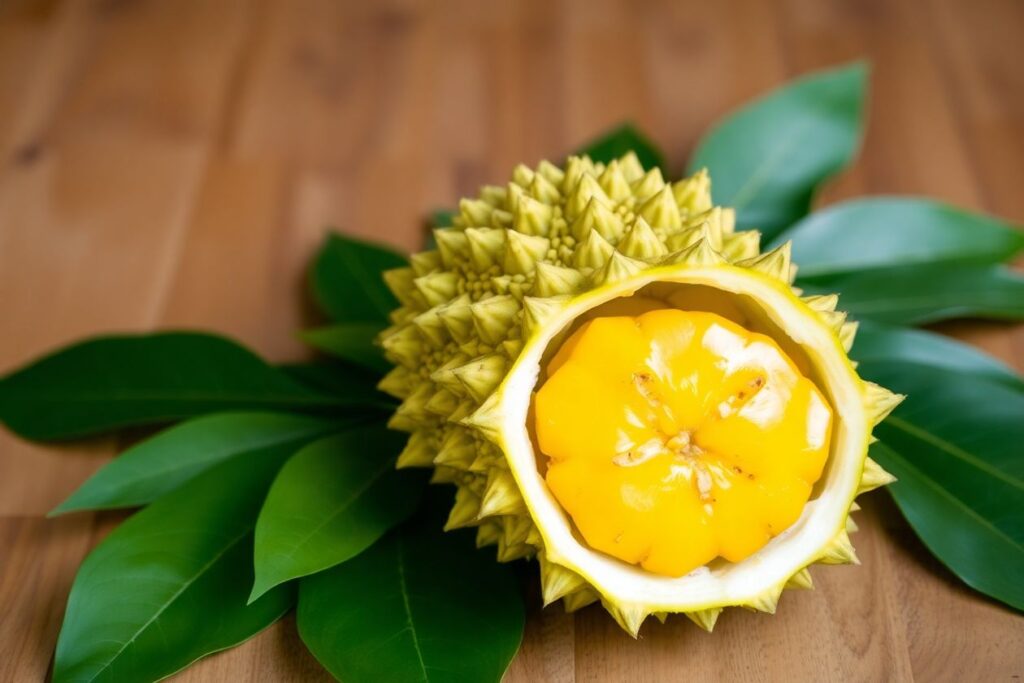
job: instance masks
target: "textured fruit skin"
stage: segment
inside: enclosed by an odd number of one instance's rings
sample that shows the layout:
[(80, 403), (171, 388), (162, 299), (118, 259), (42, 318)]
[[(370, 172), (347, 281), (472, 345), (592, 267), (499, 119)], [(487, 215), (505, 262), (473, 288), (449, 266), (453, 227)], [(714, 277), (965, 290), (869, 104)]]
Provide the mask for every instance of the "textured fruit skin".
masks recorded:
[(537, 359), (559, 330), (577, 316), (617, 292), (630, 296), (636, 287), (664, 282), (697, 283), (715, 299), (706, 310), (731, 307), (730, 295), (715, 295), (720, 277), (742, 283), (804, 316), (797, 337), (811, 336), (857, 390), (856, 406), (843, 406), (865, 428), (842, 465), (860, 481), (843, 482), (843, 513), (834, 532), (807, 562), (855, 562), (847, 534), (847, 514), (855, 494), (891, 482), (891, 477), (866, 457), (867, 431), (897, 405), (901, 397), (859, 380), (845, 356), (856, 329), (836, 308), (836, 296), (810, 297), (801, 301), (790, 285), (796, 267), (790, 265), (788, 244), (761, 255), (756, 231), (734, 232), (734, 212), (711, 205), (710, 180), (704, 172), (674, 184), (665, 183), (658, 168), (645, 171), (632, 153), (606, 165), (573, 156), (562, 169), (544, 161), (534, 169), (518, 166), (506, 187), (484, 186), (477, 199), (463, 199), (453, 226), (435, 230), (437, 249), (412, 255), (410, 267), (385, 272), (385, 280), (400, 302), (379, 342), (395, 367), (380, 383), (380, 389), (403, 401), (388, 425), (411, 434), (398, 467), (434, 467), (432, 482), (456, 484), (457, 490), (447, 529), (476, 526), (478, 545), (496, 545), (499, 561), (538, 557), (546, 604), (559, 599), (572, 611), (599, 599), (623, 627), (635, 636), (646, 615), (681, 611), (709, 631), (722, 608), (735, 603), (772, 613), (784, 586), (810, 587), (810, 578), (802, 565), (780, 581), (745, 586), (743, 600), (698, 600), (637, 597), (639, 580), (601, 581), (572, 559), (564, 541), (555, 542), (558, 512), (543, 512), (545, 495), (532, 485), (540, 475), (530, 463), (533, 452), (523, 435), (531, 388), (513, 376), (535, 380)]

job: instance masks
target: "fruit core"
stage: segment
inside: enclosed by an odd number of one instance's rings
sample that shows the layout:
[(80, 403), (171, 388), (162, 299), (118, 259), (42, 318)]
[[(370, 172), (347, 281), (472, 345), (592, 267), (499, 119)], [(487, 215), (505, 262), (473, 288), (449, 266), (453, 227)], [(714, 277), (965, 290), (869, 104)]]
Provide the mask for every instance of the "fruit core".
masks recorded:
[(735, 563), (751, 555), (797, 520), (827, 462), (833, 413), (817, 388), (770, 337), (748, 330), (717, 314), (664, 308), (639, 314), (597, 317), (584, 323), (563, 343), (546, 367), (546, 378), (534, 397), (534, 428), (539, 449), (546, 458), (546, 483), (587, 544), (593, 549), (661, 575), (680, 577), (719, 558)]

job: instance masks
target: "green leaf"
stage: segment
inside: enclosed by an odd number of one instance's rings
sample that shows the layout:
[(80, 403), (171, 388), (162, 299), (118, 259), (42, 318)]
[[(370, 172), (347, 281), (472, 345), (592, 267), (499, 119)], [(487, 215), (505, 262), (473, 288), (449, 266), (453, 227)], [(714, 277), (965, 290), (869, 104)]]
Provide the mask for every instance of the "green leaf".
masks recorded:
[(441, 228), (453, 226), (453, 219), (458, 215), (457, 211), (442, 209), (438, 209), (431, 212), (429, 223), (431, 228)]
[(306, 412), (329, 412), (344, 406), (385, 405), (371, 386), (353, 386), (348, 396), (327, 396), (296, 383), (242, 347), (221, 337), (201, 333), (165, 333), (97, 338), (66, 347), (0, 379), (0, 417), (14, 432), (31, 439), (65, 439), (100, 433), (128, 426), (161, 423), (215, 411), (254, 410), (294, 410)]
[(280, 583), (326, 569), (358, 555), (389, 529), (407, 517), (415, 507), (426, 481), (421, 472), (397, 471), (394, 463), (406, 437), (377, 424), (353, 429), (309, 444), (290, 459), (275, 479), (260, 514), (256, 528), (255, 557), (256, 575), (251, 600)]
[(1024, 380), (1009, 367), (971, 346), (945, 336), (922, 330), (890, 326), (869, 321), (860, 321), (851, 357), (867, 367), (880, 362), (895, 362), (920, 364), (968, 374), (993, 381), (1005, 383), (1020, 390), (1024, 390)]
[(385, 325), (390, 312), (398, 306), (398, 302), (387, 288), (382, 277), (383, 271), (408, 265), (406, 259), (388, 248), (343, 236), (336, 233), (331, 233), (315, 258), (309, 276), (312, 293), (320, 308), (335, 322), (374, 322)]
[(168, 429), (130, 448), (100, 469), (50, 514), (60, 514), (79, 510), (120, 508), (145, 505), (172, 491), (214, 465), (234, 456), (248, 457), (251, 453), (279, 445), (295, 451), (308, 441), (339, 429), (344, 425), (336, 421), (296, 415), (268, 413), (223, 413), (195, 418)]
[(576, 155), (588, 155), (592, 160), (607, 163), (624, 155), (630, 151), (635, 152), (643, 167), (647, 169), (658, 167), (665, 171), (665, 162), (662, 154), (649, 139), (642, 134), (632, 125), (627, 123), (620, 126), (590, 141), (575, 152)]
[(312, 362), (282, 364), (278, 368), (294, 380), (312, 389), (328, 395), (337, 395), (343, 398), (353, 393), (353, 387), (365, 387), (366, 394), (371, 397), (359, 412), (352, 409), (346, 410), (346, 416), (358, 412), (366, 416), (373, 414), (379, 415), (383, 412), (389, 415), (397, 406), (395, 399), (377, 390), (376, 385), (380, 379), (380, 374), (348, 363), (329, 359), (323, 359)]
[(881, 443), (872, 447), (872, 456), (900, 479), (889, 489), (915, 531), (934, 554), (969, 586), (1021, 610), (1024, 605), (1024, 514), (1024, 453), (1020, 446), (1024, 441), (1024, 391), (1006, 383), (943, 368), (915, 363), (880, 361), (860, 364), (863, 376), (909, 396), (875, 432)]
[(862, 199), (843, 202), (814, 213), (785, 232), (775, 243), (791, 240), (793, 244), (793, 261), (799, 264), (799, 277), (806, 278), (843, 274), (884, 267), (903, 267), (915, 264), (954, 263), (996, 264), (1005, 261), (1024, 248), (1024, 234), (1003, 221), (925, 199), (889, 197)]
[(912, 265), (854, 272), (830, 277), (803, 279), (797, 284), (808, 294), (840, 293), (840, 307), (855, 317), (902, 325), (919, 325), (951, 318), (972, 317), (1014, 320), (1024, 318), (1024, 278), (1002, 267), (971, 264), (940, 264)]
[(377, 336), (383, 328), (381, 324), (369, 323), (347, 323), (328, 327), (306, 330), (299, 333), (301, 339), (312, 347), (333, 355), (341, 359), (358, 365), (381, 375), (391, 369), (391, 364), (385, 359), (381, 350), (374, 342)]
[[(299, 634), (316, 658), (338, 679), (362, 681), (499, 681), (521, 642), (525, 616), (518, 585), (509, 568), (496, 562), (493, 557), (475, 549), (471, 535), (464, 532), (444, 533), (441, 496), (428, 496), (431, 513), (390, 533), (365, 552), (335, 568), (300, 580), (298, 619)], [(442, 497), (451, 505), (451, 495)]]
[(259, 506), (277, 470), (292, 450), (277, 446), (222, 462), (127, 520), (89, 554), (74, 581), (57, 647), (53, 679), (55, 683), (117, 682), (158, 680), (184, 668), (200, 657), (238, 644), (275, 621), (293, 604), (293, 593), (284, 586), (247, 606), (247, 598), (252, 579), (252, 532)]
[(862, 133), (867, 85), (867, 67), (862, 63), (856, 63), (804, 77), (735, 112), (710, 131), (700, 142), (688, 167), (691, 174), (706, 166), (710, 173), (715, 204), (736, 208), (738, 227), (759, 229), (766, 243), (808, 212), (813, 194), (822, 182), (848, 165), (855, 155)]

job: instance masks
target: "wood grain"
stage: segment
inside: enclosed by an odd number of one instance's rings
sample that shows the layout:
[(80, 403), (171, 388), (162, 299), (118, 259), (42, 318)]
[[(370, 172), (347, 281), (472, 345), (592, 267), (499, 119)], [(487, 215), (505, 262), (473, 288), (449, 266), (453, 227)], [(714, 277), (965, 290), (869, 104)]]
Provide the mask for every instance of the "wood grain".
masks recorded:
[[(5, 334), (0, 335), (0, 372), (80, 336), (114, 330), (203, 327), (233, 335), (276, 361), (303, 357), (291, 331), (313, 319), (301, 289), (304, 265), (329, 226), (411, 250), (419, 244), (424, 214), (503, 176), (517, 162), (557, 156), (620, 120), (632, 119), (663, 145), (677, 170), (702, 130), (722, 114), (800, 72), (864, 56), (872, 61), (871, 123), (861, 160), (825, 192), (822, 202), (867, 193), (923, 193), (1024, 223), (1024, 4), (1010, 0), (805, 0), (635, 3), (624, 0), (489, 2), (203, 0), (2, 0), (0, 4), (0, 300)], [(787, 593), (775, 618), (732, 609), (710, 636), (681, 619), (645, 625), (637, 642), (624, 635), (598, 607), (567, 616), (556, 607), (541, 610), (534, 585), (524, 646), (508, 674), (509, 681), (724, 680), (751, 681), (1011, 680), (1024, 676), (1024, 619), (964, 588), (924, 550), (883, 493), (868, 496), (856, 541), (863, 566), (814, 569), (816, 591)], [(115, 522), (109, 515), (47, 520), (43, 515), (116, 451), (113, 439), (57, 448), (28, 444), (1, 433), (0, 455), (0, 681), (39, 681), (47, 675), (68, 587), (87, 549)], [(312, 681), (329, 679), (303, 649), (290, 617), (237, 649), (207, 659), (178, 677), (189, 681)], [(1024, 369), (1024, 326), (960, 323), (942, 328)]]

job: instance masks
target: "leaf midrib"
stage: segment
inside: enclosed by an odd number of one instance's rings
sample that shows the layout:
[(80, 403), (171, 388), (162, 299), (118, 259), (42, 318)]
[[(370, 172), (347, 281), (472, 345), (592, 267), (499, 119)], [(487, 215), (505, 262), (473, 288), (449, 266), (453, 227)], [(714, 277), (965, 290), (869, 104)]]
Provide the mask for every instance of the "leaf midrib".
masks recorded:
[(405, 565), (402, 536), (398, 535), (396, 539), (396, 546), (398, 559), (399, 581), (403, 603), (406, 614), (406, 623), (411, 636), (413, 645), (424, 681), (429, 681), (427, 670), (414, 621), (405, 573)]
[(247, 525), (242, 532), (230, 541), (179, 588), (145, 623), (141, 625), (124, 644), (112, 656), (101, 668), (95, 671), (90, 681), (94, 681), (117, 660), (120, 655), (151, 625), (189, 588), (211, 568), (252, 530), (253, 525)]
[(785, 158), (794, 142), (798, 140), (799, 136), (808, 125), (807, 121), (802, 121), (793, 127), (787, 136), (783, 136), (773, 152), (765, 157), (733, 195), (730, 201), (722, 202), (733, 207), (737, 213), (753, 201), (772, 174), (774, 170)]

